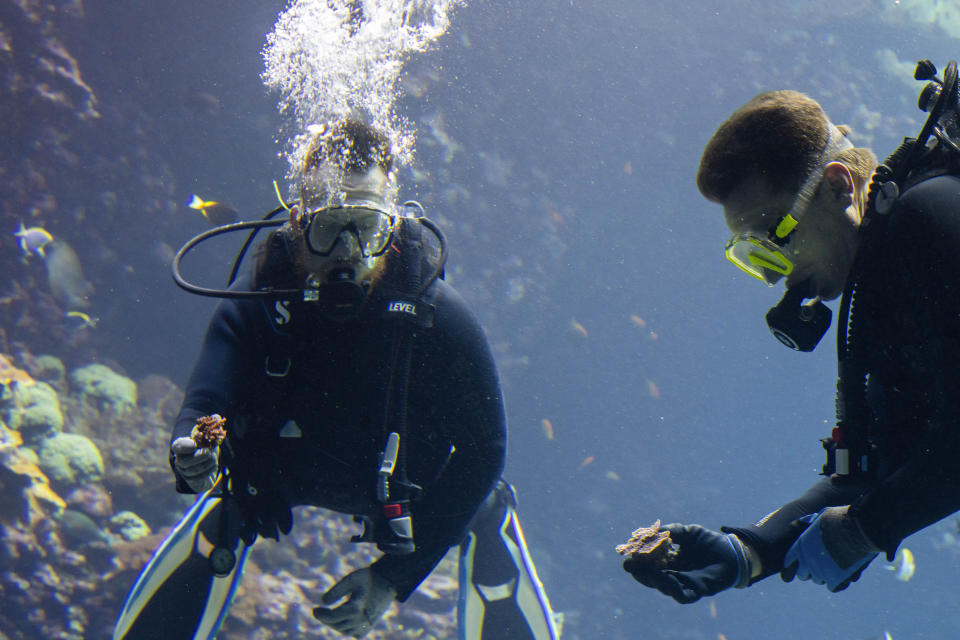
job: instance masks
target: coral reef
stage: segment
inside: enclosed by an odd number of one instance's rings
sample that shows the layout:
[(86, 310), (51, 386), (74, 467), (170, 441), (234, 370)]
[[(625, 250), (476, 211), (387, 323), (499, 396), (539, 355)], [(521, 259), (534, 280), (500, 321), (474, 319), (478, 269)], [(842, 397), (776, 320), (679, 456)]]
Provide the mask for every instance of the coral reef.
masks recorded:
[(78, 434), (60, 433), (40, 440), (36, 449), (41, 467), (55, 486), (67, 488), (99, 482), (103, 476), (103, 461), (98, 448), (89, 438)]
[[(375, 554), (368, 545), (353, 545), (345, 542), (357, 530), (350, 518), (317, 508), (300, 507), (295, 510), (295, 526), (291, 534), (279, 542), (259, 539), (251, 552), (247, 570), (228, 618), (218, 638), (222, 640), (271, 639), (290, 639), (308, 637), (335, 639), (343, 637), (318, 623), (312, 616), (312, 610), (320, 601), (320, 596), (340, 578), (352, 571), (373, 561)], [(456, 638), (455, 604), (457, 595), (456, 554), (450, 553), (404, 605), (391, 605), (382, 619), (366, 637), (373, 640), (432, 639)]]
[[(0, 589), (5, 605), (0, 613), (3, 638), (106, 639), (133, 582), (160, 542), (189, 506), (190, 497), (176, 494), (166, 459), (169, 426), (184, 394), (171, 381), (156, 375), (141, 380), (140, 405), (132, 405), (134, 383), (101, 364), (74, 369), (66, 386), (57, 360), (23, 353), (2, 358), (8, 374), (0, 387), (0, 556)], [(323, 592), (352, 570), (370, 563), (376, 555), (371, 546), (348, 543), (356, 528), (349, 517), (315, 508), (297, 507), (293, 532), (279, 541), (257, 540), (234, 604), (219, 635), (220, 640), (341, 637), (315, 621), (311, 613)], [(405, 605), (394, 605), (368, 636), (371, 640), (456, 637), (455, 605), (457, 588), (455, 552), (450, 554)], [(61, 391), (28, 375), (27, 371), (58, 386)]]
[(58, 357), (47, 354), (33, 358), (31, 362), (26, 363), (27, 368), (31, 376), (36, 380), (46, 382), (59, 391), (63, 391), (66, 377), (66, 369), (62, 361)]
[(5, 392), (0, 393), (0, 414), (9, 427), (18, 431), (26, 443), (32, 443), (61, 431), (63, 424), (63, 419), (57, 393), (49, 384), (43, 382), (28, 384), (19, 382), (5, 387)]
[(146, 522), (136, 514), (130, 511), (121, 511), (109, 519), (110, 529), (127, 542), (132, 542), (150, 535), (151, 531)]
[(100, 364), (92, 364), (70, 372), (69, 377), (71, 386), (79, 393), (82, 402), (95, 405), (101, 409), (108, 409), (119, 414), (132, 412), (137, 404), (137, 387), (135, 382), (115, 372), (107, 366)]

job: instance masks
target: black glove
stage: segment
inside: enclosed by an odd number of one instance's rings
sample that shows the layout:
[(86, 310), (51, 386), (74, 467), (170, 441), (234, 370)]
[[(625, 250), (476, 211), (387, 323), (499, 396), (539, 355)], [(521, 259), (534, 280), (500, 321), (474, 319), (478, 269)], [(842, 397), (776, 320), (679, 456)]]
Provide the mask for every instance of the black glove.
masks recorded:
[(343, 634), (358, 638), (366, 635), (381, 617), (397, 594), (395, 587), (387, 580), (368, 568), (354, 571), (340, 580), (321, 597), (324, 605), (330, 605), (346, 597), (347, 601), (334, 608), (324, 607), (316, 607), (313, 612), (316, 619)]
[(239, 506), (244, 525), (241, 531), (241, 537), (247, 545), (251, 545), (257, 536), (278, 540), (280, 532), (285, 535), (289, 533), (293, 524), (292, 510), (283, 492), (283, 476), (276, 471), (282, 469), (278, 457), (268, 449), (263, 449), (256, 456), (252, 455), (234, 461), (230, 469), (231, 477), (230, 486)]
[(658, 590), (682, 604), (688, 604), (732, 587), (746, 587), (751, 577), (751, 564), (748, 552), (743, 544), (735, 535), (716, 532), (697, 525), (669, 524), (662, 528), (670, 533), (672, 542), (678, 546), (678, 555), (668, 562), (666, 568), (655, 568), (647, 561), (628, 558), (623, 563), (623, 568), (642, 584)]

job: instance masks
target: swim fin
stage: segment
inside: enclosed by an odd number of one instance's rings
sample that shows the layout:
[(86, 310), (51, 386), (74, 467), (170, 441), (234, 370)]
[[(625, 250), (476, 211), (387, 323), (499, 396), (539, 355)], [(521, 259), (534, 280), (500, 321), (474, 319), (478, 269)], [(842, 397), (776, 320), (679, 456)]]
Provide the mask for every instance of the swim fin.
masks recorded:
[(466, 538), (460, 546), (458, 613), (459, 640), (557, 640), (559, 636), (553, 612), (529, 554), (515, 510), (516, 498), (511, 486), (501, 480), (472, 521)]
[(250, 546), (244, 544), (238, 558), (235, 553), (239, 539), (240, 515), (234, 500), (224, 500), (222, 486), (227, 480), (221, 475), (212, 488), (198, 498), (191, 508), (160, 545), (142, 571), (125, 602), (113, 634), (113, 640), (150, 640), (170, 639), (212, 640), (222, 623), (239, 583)]

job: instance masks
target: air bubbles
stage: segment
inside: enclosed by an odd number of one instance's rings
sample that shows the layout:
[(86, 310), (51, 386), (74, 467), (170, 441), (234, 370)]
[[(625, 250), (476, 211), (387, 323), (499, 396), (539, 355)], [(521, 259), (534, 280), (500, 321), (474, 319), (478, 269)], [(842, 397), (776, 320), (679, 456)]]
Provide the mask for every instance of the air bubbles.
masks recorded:
[(401, 93), (398, 83), (403, 66), (411, 55), (425, 51), (446, 32), (453, 9), (466, 0), (296, 0), (280, 15), (262, 53), (265, 64), (262, 80), (267, 87), (279, 93), (278, 111), (289, 119), (284, 125), (288, 133), (284, 153), (289, 166), (288, 178), (295, 181), (309, 143), (308, 126), (348, 117), (361, 118), (389, 136), (398, 166), (410, 165), (414, 149), (414, 126), (393, 109)]

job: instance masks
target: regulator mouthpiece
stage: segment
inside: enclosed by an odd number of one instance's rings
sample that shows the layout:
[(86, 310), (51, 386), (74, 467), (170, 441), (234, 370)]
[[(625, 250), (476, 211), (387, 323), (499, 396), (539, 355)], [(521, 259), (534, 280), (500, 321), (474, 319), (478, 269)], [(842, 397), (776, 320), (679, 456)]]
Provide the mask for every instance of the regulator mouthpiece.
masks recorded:
[(787, 290), (781, 301), (769, 310), (766, 316), (767, 324), (775, 338), (786, 346), (796, 351), (809, 352), (814, 350), (830, 326), (832, 315), (831, 310), (817, 298), (811, 303), (803, 304), (803, 300), (810, 294), (810, 288), (807, 283)]

